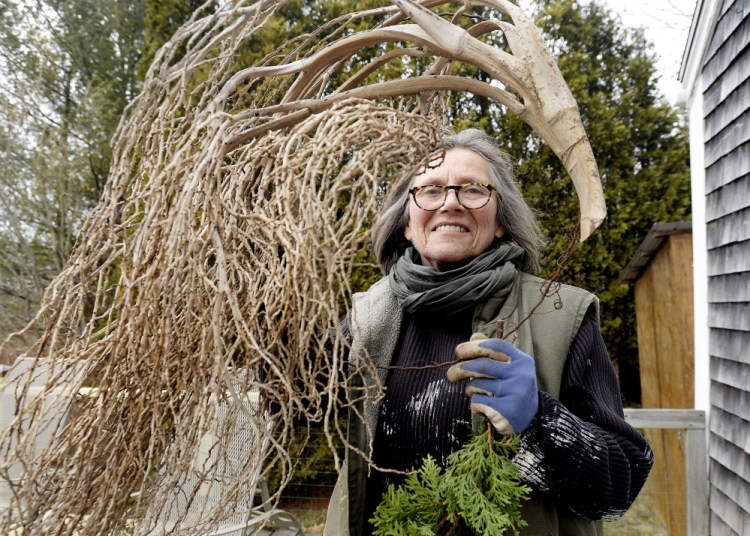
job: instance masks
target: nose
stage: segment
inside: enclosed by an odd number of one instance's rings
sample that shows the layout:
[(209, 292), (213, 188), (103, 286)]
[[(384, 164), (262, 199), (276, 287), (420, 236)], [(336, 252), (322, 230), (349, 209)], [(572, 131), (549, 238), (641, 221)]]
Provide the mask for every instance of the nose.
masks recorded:
[(446, 197), (441, 209), (454, 210), (458, 208), (463, 210), (464, 208), (459, 201), (458, 196), (458, 190), (448, 190)]

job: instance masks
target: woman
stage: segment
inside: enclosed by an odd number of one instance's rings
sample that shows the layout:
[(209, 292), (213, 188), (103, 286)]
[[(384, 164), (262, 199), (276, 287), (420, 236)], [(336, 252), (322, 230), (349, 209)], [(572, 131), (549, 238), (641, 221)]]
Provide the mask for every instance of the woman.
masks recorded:
[[(387, 276), (365, 293), (356, 295), (348, 326), (352, 339), (351, 363), (354, 371), (364, 358), (376, 364), (378, 379), (361, 372), (352, 376), (353, 386), (385, 385), (383, 399), (369, 402), (350, 414), (349, 439), (354, 448), (369, 454), (377, 467), (405, 471), (416, 469), (428, 454), (445, 465), (448, 455), (466, 443), (477, 415), (486, 417), (500, 435), (520, 434), (522, 446), (512, 462), (534, 492), (521, 511), (528, 525), (523, 534), (601, 535), (601, 519), (614, 520), (626, 511), (642, 487), (653, 462), (652, 452), (642, 436), (624, 421), (617, 381), (598, 326), (598, 301), (590, 292), (563, 285), (543, 301), (540, 290), (544, 282), (535, 276), (541, 239), (534, 217), (517, 188), (508, 159), (482, 130), (470, 129), (444, 138), (444, 158), (391, 193), (373, 229), (374, 252)], [(370, 519), (389, 483), (402, 483), (403, 474), (369, 469), (366, 461), (354, 450), (348, 451), (347, 470), (338, 483), (330, 504), (325, 534), (371, 534)], [(499, 318), (513, 334), (510, 342), (493, 337)], [(457, 360), (461, 361), (449, 369), (429, 366)]]

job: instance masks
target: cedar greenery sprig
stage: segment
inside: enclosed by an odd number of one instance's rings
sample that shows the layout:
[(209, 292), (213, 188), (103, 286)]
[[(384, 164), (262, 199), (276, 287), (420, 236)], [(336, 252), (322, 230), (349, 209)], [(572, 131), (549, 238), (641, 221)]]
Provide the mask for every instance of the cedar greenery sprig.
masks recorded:
[(497, 441), (489, 431), (476, 433), (464, 447), (450, 455), (446, 469), (442, 470), (431, 456), (426, 457), (420, 470), (409, 475), (400, 487), (390, 485), (372, 518), (375, 536), (443, 536), (464, 534), (497, 535), (509, 531), (518, 536), (519, 529), (527, 525), (520, 515), (521, 504), (529, 496), (530, 488), (523, 484), (520, 476), (511, 463), (511, 458), (518, 448), (518, 436)]

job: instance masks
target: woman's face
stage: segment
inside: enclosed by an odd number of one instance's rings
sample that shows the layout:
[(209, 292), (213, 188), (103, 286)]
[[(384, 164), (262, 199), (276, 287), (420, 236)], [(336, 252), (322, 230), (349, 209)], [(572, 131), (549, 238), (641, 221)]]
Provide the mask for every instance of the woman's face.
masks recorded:
[[(446, 201), (442, 207), (434, 211), (427, 211), (420, 208), (415, 204), (413, 197), (409, 196), (409, 222), (404, 232), (405, 236), (420, 254), (422, 264), (443, 271), (462, 266), (475, 257), (486, 251), (496, 238), (503, 236), (504, 230), (499, 224), (497, 216), (497, 195), (493, 193), (488, 203), (480, 209), (469, 210), (460, 205), (455, 191), (449, 191)], [(414, 178), (411, 186), (436, 185), (459, 185), (469, 183), (492, 183), (489, 164), (482, 156), (470, 150), (462, 148), (448, 149), (440, 166), (429, 169)]]

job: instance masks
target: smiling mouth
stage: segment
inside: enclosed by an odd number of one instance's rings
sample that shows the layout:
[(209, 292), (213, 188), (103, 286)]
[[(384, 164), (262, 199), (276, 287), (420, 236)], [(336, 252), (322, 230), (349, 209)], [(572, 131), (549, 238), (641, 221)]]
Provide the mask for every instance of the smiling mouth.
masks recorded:
[(457, 232), (466, 233), (469, 231), (461, 226), (455, 225), (440, 225), (433, 230), (436, 232)]

